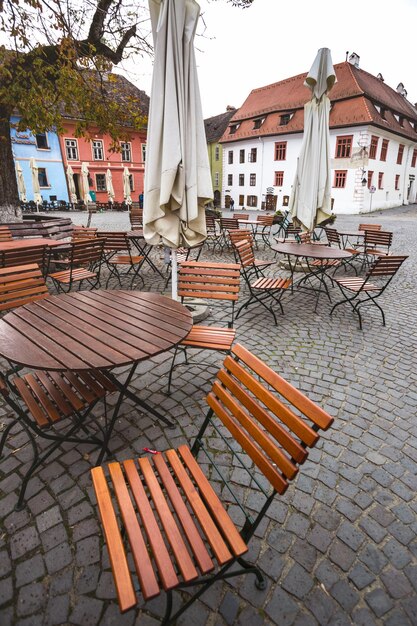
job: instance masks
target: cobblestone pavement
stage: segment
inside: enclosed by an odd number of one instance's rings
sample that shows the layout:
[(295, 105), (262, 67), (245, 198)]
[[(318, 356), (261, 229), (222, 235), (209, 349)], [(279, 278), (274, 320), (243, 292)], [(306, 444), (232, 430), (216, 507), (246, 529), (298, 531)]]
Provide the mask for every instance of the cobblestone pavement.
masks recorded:
[[(270, 514), (252, 542), (249, 553), (268, 577), (267, 590), (258, 591), (251, 576), (216, 585), (178, 621), (180, 625), (268, 624), (312, 626), (316, 624), (400, 626), (417, 623), (417, 437), (416, 413), (417, 329), (416, 319), (417, 233), (417, 206), (410, 206), (364, 216), (339, 216), (336, 223), (339, 228), (356, 228), (359, 221), (378, 222), (395, 233), (393, 251), (410, 255), (382, 300), (388, 324), (383, 328), (378, 310), (365, 310), (363, 333), (348, 307), (340, 307), (331, 320), (329, 302), (322, 296), (315, 314), (311, 295), (299, 290), (283, 298), (285, 313), (275, 328), (269, 315), (256, 307), (237, 320), (237, 339), (334, 416), (334, 426), (326, 432), (284, 497), (278, 497)], [(0, 626), (80, 625), (121, 626), (157, 624), (164, 609), (164, 594), (138, 610), (119, 615), (106, 552), (98, 526), (89, 472), (96, 453), (69, 445), (31, 479), (25, 510), (14, 512), (20, 476), (32, 455), (22, 432), (15, 431), (0, 462)], [(210, 367), (181, 367), (175, 373), (172, 396), (165, 395), (169, 357), (169, 353), (141, 365), (135, 384), (144, 399), (149, 399), (176, 419), (177, 428), (166, 431), (126, 403), (110, 444), (119, 460), (140, 453), (144, 447), (162, 449), (190, 440), (203, 416), (205, 394), (222, 359), (218, 354), (209, 355)], [(94, 214), (92, 223), (108, 229), (128, 228), (127, 214)], [(162, 291), (165, 283), (148, 270), (144, 274), (147, 289)], [(6, 409), (0, 407), (0, 429), (9, 423)], [(85, 215), (73, 214), (74, 222), (85, 223)], [(258, 257), (271, 254), (260, 248)], [(162, 265), (158, 251), (154, 258)]]

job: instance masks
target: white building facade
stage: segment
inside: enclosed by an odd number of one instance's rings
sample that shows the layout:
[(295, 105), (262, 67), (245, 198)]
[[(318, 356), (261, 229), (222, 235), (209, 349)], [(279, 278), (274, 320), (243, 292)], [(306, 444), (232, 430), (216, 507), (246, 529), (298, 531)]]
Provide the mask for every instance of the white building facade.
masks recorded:
[[(395, 91), (383, 83), (383, 78), (374, 77), (348, 62), (334, 66), (339, 83), (329, 94), (332, 102), (330, 125), (332, 184), (332, 198), (335, 213), (354, 214), (393, 207), (414, 202), (416, 198), (417, 152), (417, 111), (406, 99), (402, 84)], [(277, 84), (254, 90), (232, 119), (221, 141), (223, 148), (223, 176), (222, 205), (227, 207), (233, 197), (235, 209), (279, 210), (287, 207), (290, 197), (303, 137), (303, 108), (310, 91), (303, 85), (305, 74)]]

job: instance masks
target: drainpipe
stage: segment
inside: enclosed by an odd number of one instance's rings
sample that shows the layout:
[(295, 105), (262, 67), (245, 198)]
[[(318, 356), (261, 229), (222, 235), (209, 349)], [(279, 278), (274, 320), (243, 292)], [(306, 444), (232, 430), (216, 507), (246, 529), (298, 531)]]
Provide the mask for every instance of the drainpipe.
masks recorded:
[(405, 199), (407, 199), (407, 204), (408, 202), (407, 190), (408, 188), (409, 166), (410, 161), (411, 157), (411, 145), (408, 146), (407, 157), (405, 163), (404, 176), (403, 174), (402, 196), (402, 204), (405, 205)]
[[(262, 142), (261, 159), (261, 166), (260, 187), (260, 191), (259, 195), (260, 201), (260, 209), (262, 209), (262, 196), (263, 182), (264, 162), (264, 141), (262, 136), (261, 136), (257, 139)], [(266, 200), (265, 198), (265, 202), (266, 204)]]

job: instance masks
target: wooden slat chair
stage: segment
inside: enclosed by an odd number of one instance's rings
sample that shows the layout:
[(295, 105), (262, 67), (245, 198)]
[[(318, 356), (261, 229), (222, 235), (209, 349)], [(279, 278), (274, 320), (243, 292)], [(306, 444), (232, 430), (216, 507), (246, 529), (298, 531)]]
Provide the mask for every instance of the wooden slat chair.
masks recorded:
[(213, 251), (221, 238), (221, 233), (220, 229), (218, 225), (218, 221), (211, 215), (206, 215), (205, 217), (207, 236), (205, 242), (208, 246), (213, 245)]
[(257, 215), (257, 221), (259, 225), (256, 230), (256, 234), (255, 236), (267, 246), (270, 247), (271, 245), (270, 238), (274, 219), (274, 215)]
[(7, 226), (0, 226), (0, 242), (12, 241), (13, 237), (10, 228)]
[(405, 256), (384, 256), (378, 258), (371, 266), (364, 278), (358, 277), (335, 279), (335, 281), (339, 287), (344, 298), (335, 304), (330, 311), (331, 316), (337, 306), (348, 303), (359, 317), (359, 327), (362, 331), (362, 320), (359, 308), (368, 304), (373, 304), (381, 311), (383, 323), (385, 327), (385, 316), (382, 308), (376, 301), (383, 293), (403, 263), (409, 257)]
[(30, 240), (28, 240), (28, 244), (26, 248), (4, 250), (0, 251), (0, 267), (4, 268), (32, 264), (34, 263), (38, 265), (44, 276), (47, 274), (49, 268), (50, 258), (50, 249), (47, 244), (40, 246), (30, 246)]
[(74, 284), (78, 284), (78, 289), (81, 289), (83, 282), (87, 281), (93, 289), (99, 285), (101, 266), (103, 259), (103, 252), (105, 240), (101, 238), (95, 238), (69, 243), (69, 249), (68, 258), (64, 260), (54, 260), (55, 265), (62, 264), (66, 266), (65, 269), (48, 274), (58, 291), (69, 292)]
[(236, 318), (238, 318), (241, 312), (249, 307), (260, 303), (273, 317), (275, 325), (277, 325), (277, 320), (274, 308), (275, 303), (279, 306), (282, 314), (284, 313), (281, 300), (284, 293), (292, 284), (291, 278), (283, 277), (267, 277), (261, 276), (252, 281), (253, 274), (257, 272), (254, 267), (254, 258), (252, 246), (248, 240), (243, 240), (236, 243), (235, 247), (240, 260), (243, 276), (249, 291), (249, 296), (237, 311)]
[(275, 263), (275, 261), (267, 261), (254, 258), (254, 250), (255, 244), (252, 231), (248, 230), (239, 229), (237, 230), (229, 230), (228, 234), (231, 242), (236, 262), (241, 263), (239, 256), (235, 247), (237, 242), (244, 240), (248, 240), (251, 244), (252, 252), (250, 259), (246, 259), (246, 263), (248, 267), (248, 272), (254, 272), (256, 276), (263, 276), (263, 271), (268, 267)]
[[(135, 280), (139, 278), (143, 285), (143, 280), (139, 273), (144, 260), (144, 256), (132, 253), (132, 245), (130, 240), (127, 236), (126, 232), (102, 231), (98, 231), (98, 237), (105, 239), (104, 250), (104, 261), (109, 271), (109, 275), (106, 284), (106, 288), (112, 277), (116, 277), (121, 288), (122, 286), (122, 277), (127, 276), (131, 277), (130, 284), (130, 288), (132, 288)], [(121, 268), (127, 268), (124, 272)]]
[[(189, 248), (181, 247), (176, 250), (177, 268), (187, 261), (199, 261), (203, 248), (204, 242), (196, 246)], [(167, 264), (167, 278), (165, 284), (165, 289), (167, 288), (170, 281), (172, 277), (172, 258), (170, 253), (169, 260)]]
[(239, 220), (249, 220), (249, 214), (243, 213), (237, 213), (239, 214), (235, 214), (235, 218)]
[(49, 295), (48, 289), (41, 271), (37, 264), (24, 265), (4, 268), (0, 269), (0, 313), (6, 312), (15, 308), (46, 297)]
[(209, 350), (229, 352), (235, 338), (236, 332), (233, 327), (234, 323), (235, 304), (239, 298), (240, 278), (240, 265), (236, 264), (216, 263), (205, 263), (193, 261), (187, 261), (180, 265), (178, 277), (178, 295), (185, 304), (189, 298), (194, 299), (205, 299), (218, 302), (221, 306), (222, 315), (229, 312), (227, 327), (194, 325), (185, 339), (175, 348), (168, 379), (168, 390), (170, 394), (173, 371), (176, 366), (184, 363), (176, 364), (176, 360), (179, 350), (185, 353), (185, 365), (189, 363), (187, 356), (187, 348), (202, 350)]
[(386, 231), (365, 230), (364, 245), (363, 256), (364, 254), (364, 261), (363, 265), (368, 264), (376, 257), (389, 255), (393, 237), (393, 233)]
[(129, 213), (130, 223), (133, 230), (142, 229), (143, 227), (143, 209), (136, 207), (132, 206)]
[(229, 230), (235, 230), (239, 229), (239, 224), (236, 217), (231, 218), (220, 218), (220, 230), (221, 232), (220, 237), (217, 243), (222, 251), (225, 248), (230, 248), (231, 244), (228, 233)]
[[(9, 378), (0, 375), (0, 393), (8, 406), (13, 412), (13, 417), (1, 434), (0, 445), (0, 457), (13, 426), (18, 424), (23, 427), (33, 449), (33, 461), (25, 468), (16, 509), (22, 508), (25, 492), (29, 481), (34, 472), (46, 461), (48, 457), (64, 443), (91, 444), (100, 448), (103, 454), (107, 451), (105, 430), (98, 419), (91, 415), (91, 410), (100, 400), (104, 400), (108, 394), (114, 392), (116, 388), (107, 376), (97, 371), (85, 373), (34, 371)], [(107, 426), (107, 407), (104, 403), (105, 426)]]
[[(342, 240), (336, 229), (325, 227), (324, 229), (329, 247), (331, 246), (343, 249), (352, 254), (353, 258), (353, 262), (361, 253), (355, 248), (345, 247), (344, 249)], [(351, 259), (335, 260), (330, 259), (326, 261), (320, 260), (309, 264), (314, 266), (315, 262), (317, 266), (324, 263), (329, 267), (334, 267), (333, 277), (337, 270), (342, 266), (346, 272), (347, 266), (351, 267), (354, 271), (356, 275), (358, 274), (357, 270)]]
[(381, 231), (382, 227), (382, 225), (380, 224), (370, 224), (360, 223), (358, 227), (358, 230), (361, 231), (371, 230), (372, 231)]
[[(111, 463), (106, 467), (95, 467), (91, 471), (97, 503), (114, 579), (120, 610), (124, 612), (158, 595), (163, 591), (167, 593), (166, 610), (162, 624), (173, 624), (214, 582), (253, 573), (257, 588), (266, 589), (266, 580), (258, 567), (244, 558), (249, 543), (276, 497), (284, 493), (308, 457), (308, 448), (314, 447), (320, 438), (318, 431), (327, 429), (334, 423), (331, 416), (245, 348), (237, 343), (226, 358), (207, 397), (208, 413), (191, 448), (185, 445), (153, 455)], [(196, 591), (172, 612), (173, 590), (195, 587)], [(212, 442), (213, 436), (217, 437), (223, 453), (229, 460), (224, 472), (217, 464)], [(229, 471), (234, 468), (247, 476), (246, 489), (237, 488), (229, 479)], [(211, 485), (197, 459), (197, 455), (210, 477)]]
[(97, 237), (97, 230), (99, 229), (93, 227), (75, 226), (72, 232), (72, 241), (78, 241), (88, 239), (92, 239)]
[(279, 228), (275, 236), (276, 241), (282, 243), (283, 241), (287, 236), (288, 229), (292, 226), (291, 217), (289, 213), (289, 211), (287, 211), (283, 217), (279, 225)]

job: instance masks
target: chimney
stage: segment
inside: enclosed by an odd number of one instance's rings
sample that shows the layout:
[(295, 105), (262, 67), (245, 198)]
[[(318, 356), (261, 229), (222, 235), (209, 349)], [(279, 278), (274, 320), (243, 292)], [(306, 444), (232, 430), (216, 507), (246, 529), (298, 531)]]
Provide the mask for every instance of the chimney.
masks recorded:
[(382, 74), (380, 73), (378, 73), (377, 78), (379, 80), (382, 82), (384, 82), (384, 79)]
[(350, 55), (348, 60), (350, 64), (351, 64), (357, 68), (359, 68), (359, 65), (360, 57), (357, 53), (353, 52)]
[(396, 90), (397, 92), (398, 93), (405, 97), (407, 96), (407, 92), (402, 82), (400, 82), (397, 86)]
[(235, 107), (231, 105), (227, 105), (226, 107), (226, 111), (232, 111), (236, 110), (236, 107)]

